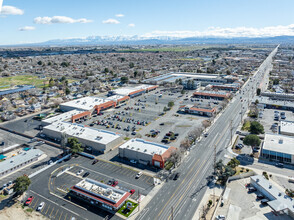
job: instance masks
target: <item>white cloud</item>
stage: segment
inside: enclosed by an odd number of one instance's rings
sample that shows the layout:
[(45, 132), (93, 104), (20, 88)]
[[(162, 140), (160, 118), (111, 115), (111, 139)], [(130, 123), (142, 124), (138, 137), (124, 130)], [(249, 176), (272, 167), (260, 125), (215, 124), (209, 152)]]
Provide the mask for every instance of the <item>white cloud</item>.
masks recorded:
[(2, 6), (2, 9), (0, 5), (0, 14), (3, 15), (23, 15), (24, 13), (24, 11), (13, 6)]
[(118, 20), (114, 19), (110, 19), (112, 18), (102, 21), (103, 24), (119, 24), (120, 22)]
[(30, 31), (35, 30), (35, 27), (31, 26), (25, 26), (20, 28), (19, 27), (19, 31)]
[(131, 23), (127, 25), (129, 26), (127, 27), (135, 27), (135, 24)]
[(54, 16), (52, 17), (37, 17), (34, 19), (34, 23), (39, 24), (55, 24), (60, 23), (58, 24), (67, 23), (89, 23), (93, 21), (84, 18), (78, 19), (74, 19), (69, 17), (63, 16)]
[(152, 31), (154, 32), (144, 34), (143, 37), (147, 37), (148, 38), (153, 37), (164, 36), (184, 38), (187, 37), (223, 37), (227, 38), (238, 37), (269, 37), (280, 36), (285, 35), (294, 36), (294, 24), (290, 24), (292, 25), (282, 26), (272, 26), (260, 28), (242, 27), (231, 28), (211, 27), (203, 31)]
[(114, 16), (119, 17), (124, 17), (126, 15), (122, 14), (117, 14)]

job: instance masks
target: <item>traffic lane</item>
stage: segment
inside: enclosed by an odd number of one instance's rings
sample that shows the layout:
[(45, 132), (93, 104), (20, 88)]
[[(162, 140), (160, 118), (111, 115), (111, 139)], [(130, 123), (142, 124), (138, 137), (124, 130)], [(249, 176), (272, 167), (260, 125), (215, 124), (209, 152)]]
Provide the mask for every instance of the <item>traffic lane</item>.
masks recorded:
[(64, 207), (63, 206), (62, 204), (59, 204), (45, 197), (44, 197), (33, 191), (29, 190), (29, 195), (27, 195), (26, 199), (30, 196), (34, 196), (34, 198), (32, 202), (29, 206), (31, 208), (35, 211), (37, 211), (37, 208), (41, 202), (44, 202), (45, 204), (42, 210), (38, 211), (39, 212), (43, 215), (51, 219), (58, 219), (58, 220), (62, 219), (66, 220), (67, 219), (72, 219), (73, 217), (77, 219), (84, 219), (77, 213), (71, 210)]
[(139, 179), (135, 179), (135, 178), (132, 174), (128, 174), (132, 171), (125, 168), (121, 176), (117, 175), (115, 176), (111, 175), (107, 175), (98, 171), (84, 167), (78, 166), (76, 166), (71, 169), (67, 172), (71, 172), (73, 176), (74, 175), (80, 170), (84, 170), (84, 172), (80, 175), (82, 176), (87, 172), (91, 173), (86, 177), (92, 179), (93, 179), (97, 181), (102, 182), (106, 184), (109, 182), (107, 181), (114, 179), (118, 181), (118, 187), (126, 191), (130, 191), (131, 189), (135, 189), (136, 191), (140, 191), (140, 194), (147, 194), (152, 190), (153, 186), (153, 177), (152, 179), (152, 183), (150, 177), (145, 175), (140, 177)]

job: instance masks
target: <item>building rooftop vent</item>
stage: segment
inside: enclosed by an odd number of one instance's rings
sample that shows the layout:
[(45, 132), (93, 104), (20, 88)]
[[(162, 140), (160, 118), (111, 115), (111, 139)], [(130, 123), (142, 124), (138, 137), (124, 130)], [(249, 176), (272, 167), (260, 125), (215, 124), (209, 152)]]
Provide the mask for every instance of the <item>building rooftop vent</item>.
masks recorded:
[(256, 182), (259, 182), (259, 178), (258, 179), (257, 177)]
[(279, 139), (279, 144), (283, 144), (283, 139)]
[(281, 192), (279, 192), (278, 196), (281, 196)]
[(269, 186), (270, 190), (272, 187), (271, 183)]

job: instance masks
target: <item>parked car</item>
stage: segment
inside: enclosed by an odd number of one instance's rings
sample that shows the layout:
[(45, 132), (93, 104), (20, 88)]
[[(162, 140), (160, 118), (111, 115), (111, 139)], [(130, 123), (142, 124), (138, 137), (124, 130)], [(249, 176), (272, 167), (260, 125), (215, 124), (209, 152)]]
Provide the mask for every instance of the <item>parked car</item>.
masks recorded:
[(111, 185), (113, 187), (117, 186), (118, 185), (118, 181), (114, 180), (113, 181)]
[(204, 137), (208, 137), (208, 135), (210, 134), (206, 133), (205, 132)]
[(79, 174), (83, 173), (84, 170), (80, 170), (75, 174), (77, 175), (81, 175)]
[(136, 174), (135, 178), (138, 179), (144, 174), (141, 172), (140, 172)]
[(250, 186), (249, 188), (248, 186), (248, 192), (254, 192), (258, 190), (254, 187)]
[(163, 126), (164, 124), (165, 123), (160, 123), (160, 126)]
[(258, 194), (256, 198), (258, 199), (256, 200), (260, 200), (265, 198), (265, 196), (261, 194)]
[(215, 218), (218, 220), (225, 220), (225, 216), (223, 215), (219, 215)]
[(278, 167), (283, 168), (284, 166), (284, 164), (282, 163), (276, 163), (275, 165)]
[(98, 159), (94, 159), (92, 163), (92, 165), (96, 164), (99, 160)]
[(31, 204), (34, 198), (35, 197), (31, 196), (26, 200), (25, 205), (27, 205), (27, 206)]
[(268, 205), (266, 204), (270, 201), (267, 199), (262, 199), (261, 202), (262, 205)]
[(85, 177), (89, 176), (89, 174), (91, 173), (87, 172), (85, 173), (84, 173), (83, 177)]
[(45, 202), (41, 202), (37, 208), (37, 211), (40, 211), (44, 208)]
[(133, 195), (135, 193), (135, 189), (131, 189), (133, 190), (130, 190), (131, 195)]

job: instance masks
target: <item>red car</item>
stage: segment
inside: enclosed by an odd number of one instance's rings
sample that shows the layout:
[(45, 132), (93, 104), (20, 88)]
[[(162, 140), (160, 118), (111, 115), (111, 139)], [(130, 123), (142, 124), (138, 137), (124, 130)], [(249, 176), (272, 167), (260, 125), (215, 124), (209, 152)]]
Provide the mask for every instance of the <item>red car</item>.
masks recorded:
[(133, 195), (135, 193), (135, 189), (131, 189), (133, 190), (130, 190), (131, 195)]
[(32, 201), (34, 198), (35, 197), (31, 196), (26, 200), (25, 205), (30, 205)]
[(113, 187), (117, 186), (118, 185), (118, 181), (113, 181), (111, 185)]

